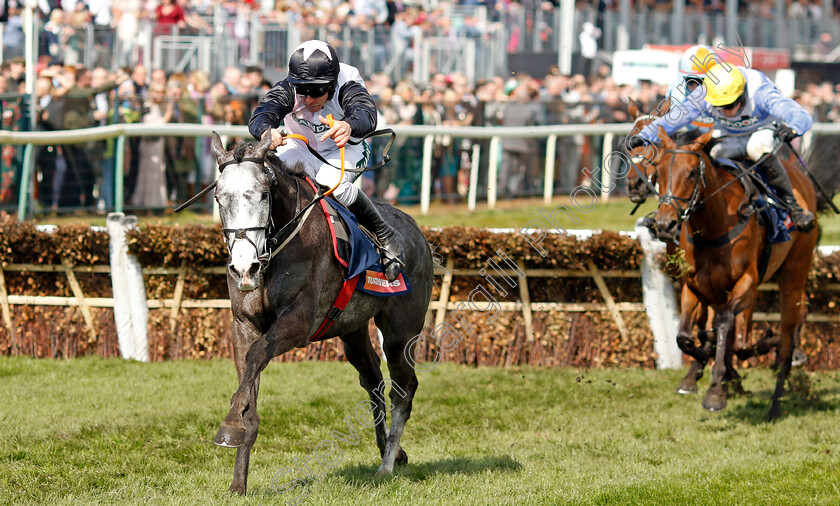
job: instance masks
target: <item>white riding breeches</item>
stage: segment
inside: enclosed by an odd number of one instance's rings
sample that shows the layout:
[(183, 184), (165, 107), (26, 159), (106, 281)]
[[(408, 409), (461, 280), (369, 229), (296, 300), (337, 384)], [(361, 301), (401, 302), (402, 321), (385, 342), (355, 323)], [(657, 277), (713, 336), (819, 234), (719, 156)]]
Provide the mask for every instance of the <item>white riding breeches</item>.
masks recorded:
[[(754, 161), (758, 161), (762, 156), (773, 151), (775, 147), (774, 131), (770, 129), (759, 129), (750, 135), (725, 137), (719, 141), (711, 150), (710, 155), (714, 158), (727, 158), (731, 159), (745, 156)], [(719, 137), (717, 130), (714, 137)]]
[[(308, 147), (303, 142), (293, 139), (287, 139), (284, 145), (276, 147), (276, 152), (280, 159), (289, 166), (293, 166), (298, 163), (302, 163), (308, 176), (324, 186), (331, 188), (338, 182), (341, 171), (341, 156), (338, 148), (323, 151), (318, 153), (329, 163), (325, 164), (309, 151)], [(350, 168), (358, 170), (367, 167), (370, 156), (370, 150), (366, 141), (356, 145), (346, 144), (345, 149), (345, 170)], [(336, 189), (331, 195), (344, 205), (349, 206), (357, 199), (358, 189), (353, 183), (360, 173), (345, 171), (344, 176)]]

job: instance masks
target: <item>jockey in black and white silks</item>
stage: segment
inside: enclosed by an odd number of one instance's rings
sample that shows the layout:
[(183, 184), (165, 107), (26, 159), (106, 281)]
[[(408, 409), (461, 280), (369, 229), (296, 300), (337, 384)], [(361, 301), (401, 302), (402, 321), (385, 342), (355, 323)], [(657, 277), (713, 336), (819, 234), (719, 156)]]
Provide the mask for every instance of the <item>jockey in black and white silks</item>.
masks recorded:
[[(290, 166), (302, 161), (309, 176), (322, 185), (331, 188), (340, 183), (332, 195), (350, 210), (364, 226), (374, 232), (383, 248), (383, 268), (390, 282), (395, 280), (404, 266), (404, 241), (399, 232), (385, 222), (377, 209), (365, 194), (352, 184), (359, 174), (347, 171), (339, 183), (341, 160), (340, 148), (345, 147), (345, 166), (361, 170), (367, 167), (370, 156), (369, 146), (364, 142), (348, 144), (348, 140), (358, 141), (375, 130), (377, 121), (376, 106), (359, 72), (355, 67), (339, 62), (334, 48), (321, 40), (309, 40), (298, 46), (290, 57), (288, 76), (273, 86), (261, 100), (249, 121), (249, 131), (258, 140), (269, 134), (272, 138), (271, 148)], [(306, 137), (311, 148), (319, 153), (328, 163), (318, 159), (303, 142), (283, 140), (279, 128), (281, 123), (288, 132)], [(332, 115), (335, 121), (332, 127), (328, 126), (327, 115)]]

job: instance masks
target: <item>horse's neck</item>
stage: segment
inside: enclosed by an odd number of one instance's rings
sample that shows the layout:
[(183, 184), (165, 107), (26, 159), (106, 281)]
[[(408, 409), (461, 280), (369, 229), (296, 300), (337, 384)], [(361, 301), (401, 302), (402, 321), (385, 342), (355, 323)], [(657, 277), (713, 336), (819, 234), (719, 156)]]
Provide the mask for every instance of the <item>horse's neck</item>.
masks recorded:
[(283, 221), (287, 221), (296, 215), (296, 213), (312, 199), (313, 193), (308, 183), (300, 178), (280, 170), (276, 170), (276, 176), (279, 180), (280, 184), (276, 185), (274, 208), (273, 213)]
[[(700, 193), (699, 199), (702, 203), (689, 219), (689, 232), (702, 230), (705, 237), (716, 237), (724, 234), (730, 230), (740, 219), (737, 212), (738, 207), (745, 196), (743, 186), (738, 182), (731, 182), (734, 176), (715, 165), (710, 158), (704, 155), (704, 161), (706, 165), (705, 186)], [(702, 180), (699, 184), (703, 184)]]

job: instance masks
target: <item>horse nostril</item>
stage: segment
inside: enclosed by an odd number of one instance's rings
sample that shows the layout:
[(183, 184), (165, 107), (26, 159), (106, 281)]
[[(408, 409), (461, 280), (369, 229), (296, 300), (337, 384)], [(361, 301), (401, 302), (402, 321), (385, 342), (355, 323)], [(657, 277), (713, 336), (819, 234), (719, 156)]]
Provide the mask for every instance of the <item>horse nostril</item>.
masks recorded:
[(233, 275), (233, 277), (237, 279), (241, 277), (241, 274), (236, 268), (233, 264), (229, 264), (228, 267), (229, 272)]
[(258, 262), (253, 262), (249, 268), (246, 276), (252, 279), (256, 276), (260, 268), (261, 264)]

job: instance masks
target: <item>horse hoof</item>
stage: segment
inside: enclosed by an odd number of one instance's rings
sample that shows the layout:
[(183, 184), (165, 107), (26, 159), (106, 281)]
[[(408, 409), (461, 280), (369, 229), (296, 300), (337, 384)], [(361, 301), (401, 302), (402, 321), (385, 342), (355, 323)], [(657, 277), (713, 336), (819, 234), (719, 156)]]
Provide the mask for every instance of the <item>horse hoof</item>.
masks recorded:
[(727, 404), (727, 400), (725, 396), (717, 395), (707, 395), (702, 402), (702, 407), (708, 411), (713, 412), (720, 411), (726, 408)]
[(685, 382), (681, 382), (678, 386), (675, 391), (678, 394), (683, 395), (698, 394), (698, 389), (696, 383)]
[(807, 355), (799, 349), (794, 349), (791, 363), (792, 367), (799, 367), (806, 363), (808, 359)]
[(229, 489), (230, 492), (242, 496), (246, 495), (246, 491), (245, 487), (232, 484)]
[(400, 447), (398, 451), (398, 453), (395, 459), (395, 465), (398, 466), (406, 466), (408, 463), (408, 457), (406, 452)]
[(213, 441), (217, 445), (222, 447), (235, 448), (243, 446), (246, 432), (244, 428), (237, 427), (221, 424), (219, 429)]
[(381, 468), (374, 474), (374, 479), (383, 479), (392, 476), (392, 472), (383, 470)]

